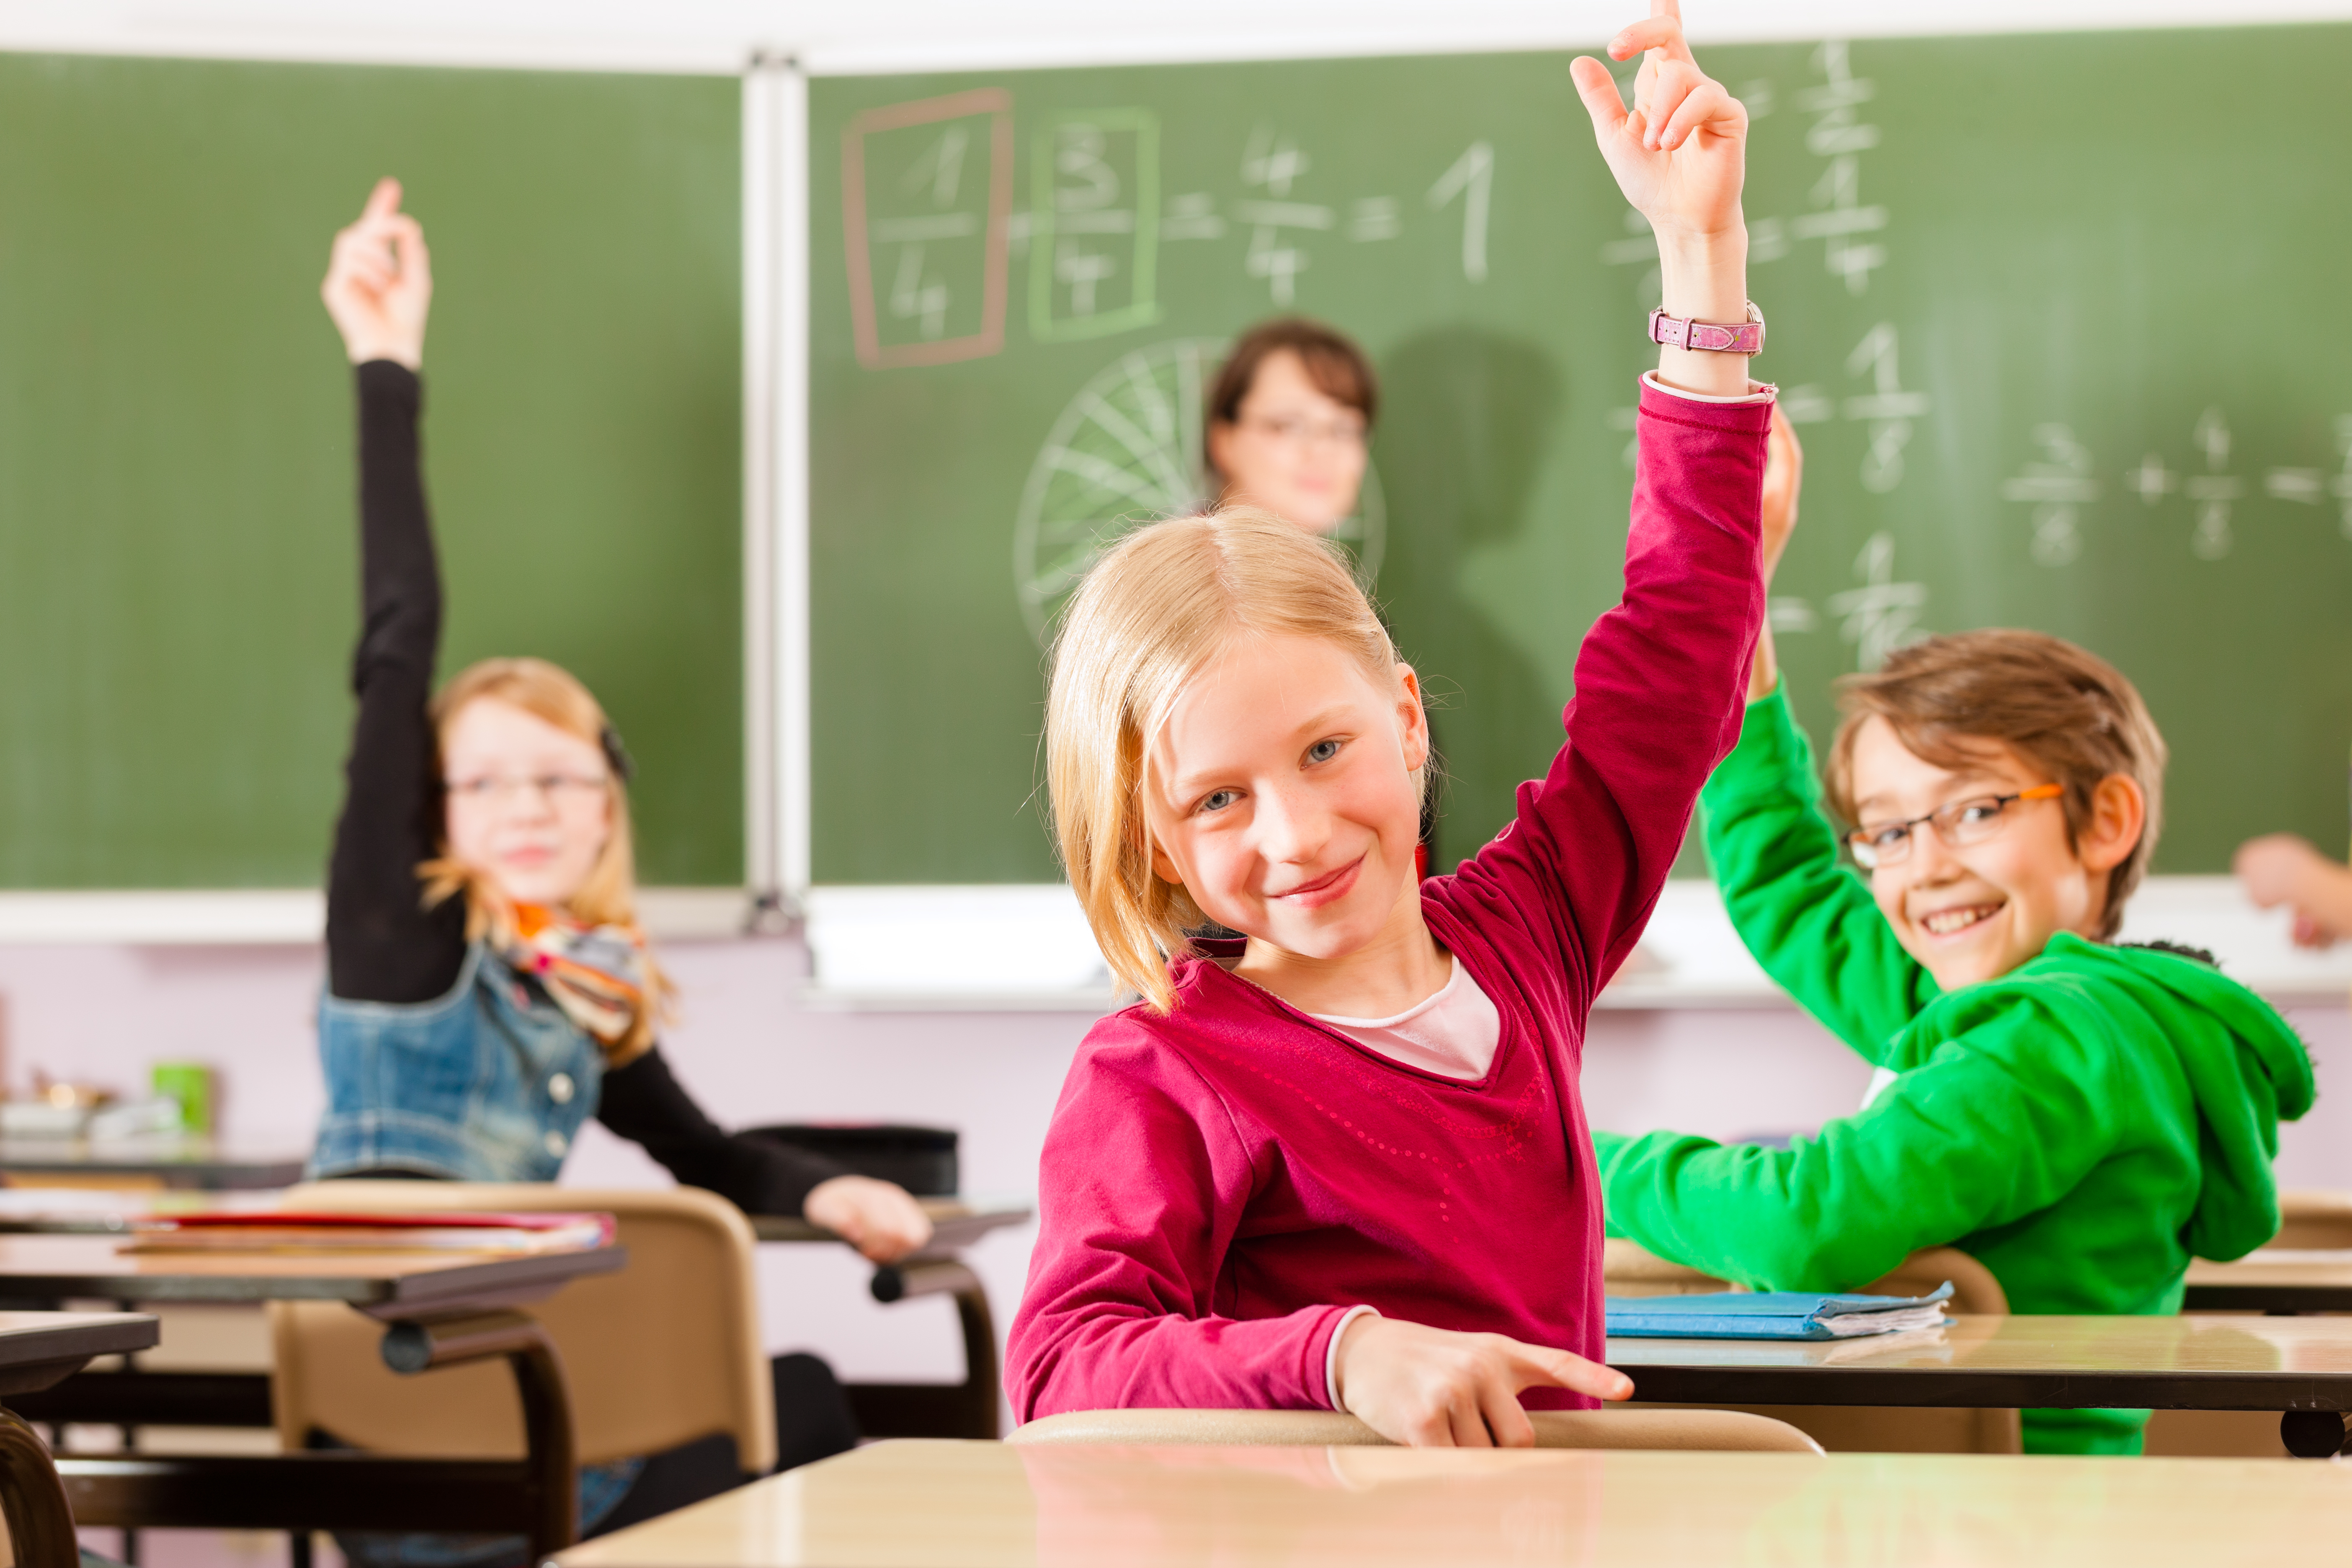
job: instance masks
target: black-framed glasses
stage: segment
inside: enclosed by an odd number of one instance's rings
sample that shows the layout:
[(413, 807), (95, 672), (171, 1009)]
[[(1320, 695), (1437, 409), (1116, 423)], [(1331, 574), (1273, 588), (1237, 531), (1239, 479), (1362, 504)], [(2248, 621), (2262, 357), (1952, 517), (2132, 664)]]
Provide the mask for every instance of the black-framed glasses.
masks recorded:
[(1935, 812), (1904, 821), (1859, 828), (1845, 838), (1857, 864), (1871, 870), (1902, 864), (1910, 855), (1915, 830), (1924, 825), (1931, 826), (1943, 843), (1951, 848), (1961, 848), (1983, 842), (2000, 831), (2008, 807), (2019, 802), (2057, 798), (2063, 794), (2063, 785), (2052, 783), (2008, 795), (1974, 797), (1949, 805)]

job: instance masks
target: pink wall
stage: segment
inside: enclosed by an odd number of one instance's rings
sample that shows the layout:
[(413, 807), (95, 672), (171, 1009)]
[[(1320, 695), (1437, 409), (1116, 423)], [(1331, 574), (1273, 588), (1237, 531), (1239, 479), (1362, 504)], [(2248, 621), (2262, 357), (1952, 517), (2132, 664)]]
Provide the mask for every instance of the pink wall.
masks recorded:
[[(1030, 1194), (1038, 1147), (1069, 1057), (1090, 1020), (1077, 1014), (837, 1012), (796, 1004), (805, 954), (795, 942), (673, 943), (664, 952), (685, 989), (684, 1016), (667, 1047), (681, 1077), (715, 1118), (730, 1126), (797, 1119), (895, 1119), (961, 1128), (966, 1187), (975, 1194)], [(320, 964), (315, 948), (0, 947), (0, 992), (8, 1005), (6, 1082), (21, 1089), (33, 1068), (127, 1089), (143, 1081), (149, 1063), (166, 1058), (211, 1061), (225, 1075), (224, 1125), (234, 1142), (260, 1149), (301, 1149), (321, 1099), (310, 1020)], [(1595, 1124), (1626, 1131), (1664, 1125), (1717, 1137), (1808, 1129), (1857, 1103), (1868, 1069), (1793, 1009), (1598, 1013), (1593, 1021), (1583, 1087)], [(866, 1268), (838, 1247), (763, 1248), (765, 1314), (771, 1347), (818, 1349), (852, 1380), (955, 1380), (961, 1375), (961, 1350), (949, 1303), (936, 1299), (882, 1308), (866, 1295)], [(2352, 1188), (2352, 1099), (2323, 1095), (2318, 1110), (2283, 1134), (2282, 1184)], [(593, 1128), (580, 1142), (565, 1179), (578, 1184), (642, 1184), (667, 1180), (639, 1151)], [(971, 1258), (991, 1289), (1003, 1328), (1019, 1297), (1030, 1236), (1025, 1229), (995, 1235)], [(2334, 1004), (2292, 1011), (2320, 1064), (2323, 1089), (2352, 1067), (2352, 1016)]]

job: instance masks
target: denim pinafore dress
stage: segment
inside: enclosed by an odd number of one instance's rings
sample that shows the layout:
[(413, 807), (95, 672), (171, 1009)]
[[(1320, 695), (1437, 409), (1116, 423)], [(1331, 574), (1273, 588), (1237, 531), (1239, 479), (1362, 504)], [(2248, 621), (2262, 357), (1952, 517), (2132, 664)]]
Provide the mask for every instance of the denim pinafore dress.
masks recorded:
[(542, 1182), (555, 1179), (582, 1123), (593, 1114), (598, 1102), (604, 1056), (595, 1040), (568, 1017), (533, 978), (517, 973), (482, 941), (476, 941), (448, 994), (416, 1005), (361, 1002), (323, 995), (319, 1013), (319, 1039), (329, 1104), (305, 1175), (316, 1180), (369, 1171), (398, 1171), (469, 1182)]

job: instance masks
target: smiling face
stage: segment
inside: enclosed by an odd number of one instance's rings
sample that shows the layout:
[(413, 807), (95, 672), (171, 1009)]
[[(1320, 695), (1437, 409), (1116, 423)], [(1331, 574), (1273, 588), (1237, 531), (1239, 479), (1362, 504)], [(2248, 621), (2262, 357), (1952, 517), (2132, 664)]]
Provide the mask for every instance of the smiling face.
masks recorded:
[(1209, 918), (1299, 959), (1326, 964), (1356, 955), (1386, 933), (1420, 930), (1415, 854), (1420, 812), (1416, 778), (1429, 749), (1415, 676), (1402, 663), (1384, 689), (1339, 646), (1309, 637), (1260, 638), (1237, 647), (1187, 685), (1149, 752), (1143, 796), (1157, 875), (1184, 887)]
[(1354, 514), (1367, 464), (1366, 423), (1363, 414), (1325, 393), (1315, 384), (1298, 353), (1286, 349), (1271, 353), (1260, 363), (1233, 421), (1213, 423), (1208, 436), (1211, 463), (1225, 482), (1227, 501), (1258, 507), (1313, 533), (1328, 533)]
[[(1870, 873), (1874, 899), (1902, 944), (1947, 992), (2000, 976), (2038, 956), (2053, 935), (2063, 931), (2096, 939), (2104, 912), (2107, 874), (2138, 843), (2146, 805), (2136, 783), (2113, 774), (2094, 791), (2092, 819), (2082, 833), (2071, 836), (2063, 800), (2014, 801), (2001, 813), (1998, 832), (1956, 850), (1925, 822), (1912, 829), (1907, 858)], [(2015, 795), (2053, 781), (2006, 745), (1989, 740), (1971, 749), (1970, 761), (1951, 769), (1927, 762), (1905, 748), (1885, 719), (1873, 716), (1854, 732), (1851, 756), (1852, 795), (1864, 830), (1918, 817), (1970, 799)]]
[(466, 702), (444, 727), (443, 774), (447, 789), (445, 821), (449, 855), (489, 879), (506, 898), (561, 910), (585, 883), (613, 832), (612, 795), (606, 762), (601, 748), (509, 702), (485, 697)]

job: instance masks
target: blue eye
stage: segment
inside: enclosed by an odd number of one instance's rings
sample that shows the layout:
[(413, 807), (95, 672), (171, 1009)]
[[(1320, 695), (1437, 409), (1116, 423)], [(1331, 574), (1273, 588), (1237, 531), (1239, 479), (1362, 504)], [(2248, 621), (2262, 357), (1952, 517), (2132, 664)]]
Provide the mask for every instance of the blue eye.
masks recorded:
[(1222, 789), (1212, 793), (1201, 801), (1198, 809), (1203, 812), (1216, 812), (1226, 808), (1238, 799), (1238, 792), (1229, 789)]
[(1328, 739), (1317, 742), (1308, 749), (1307, 758), (1311, 763), (1320, 763), (1328, 761), (1336, 755), (1341, 745), (1339, 740)]

